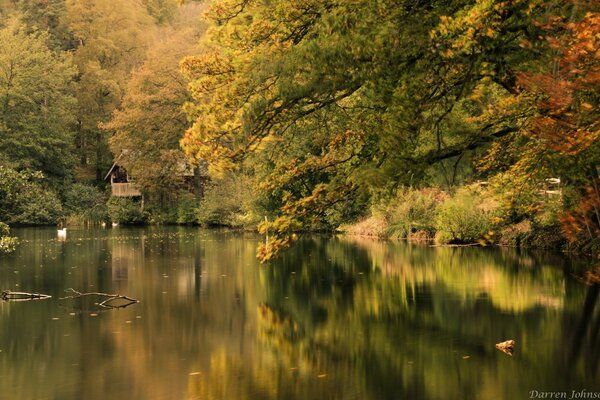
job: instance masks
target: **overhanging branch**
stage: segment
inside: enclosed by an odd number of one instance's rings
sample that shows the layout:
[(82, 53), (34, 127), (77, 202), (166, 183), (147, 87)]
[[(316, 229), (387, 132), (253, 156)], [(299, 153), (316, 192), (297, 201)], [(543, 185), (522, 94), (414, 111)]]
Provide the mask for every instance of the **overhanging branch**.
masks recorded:
[(488, 135), (474, 138), (474, 139), (468, 142), (446, 147), (438, 151), (439, 150), (430, 151), (418, 159), (412, 158), (408, 160), (417, 163), (423, 163), (429, 165), (451, 158), (461, 155), (465, 152), (470, 150), (474, 150), (485, 144), (492, 142), (509, 134), (518, 131), (518, 127), (507, 127)]

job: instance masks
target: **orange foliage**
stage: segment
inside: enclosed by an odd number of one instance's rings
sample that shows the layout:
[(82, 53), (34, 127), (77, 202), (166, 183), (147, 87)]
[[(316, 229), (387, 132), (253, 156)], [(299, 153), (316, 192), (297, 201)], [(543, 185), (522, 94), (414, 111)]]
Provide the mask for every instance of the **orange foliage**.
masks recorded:
[(580, 200), (576, 208), (567, 213), (561, 217), (561, 223), (564, 235), (572, 243), (591, 243), (592, 245), (600, 239), (600, 194), (597, 190), (599, 181), (595, 183), (597, 184), (586, 187), (585, 193)]
[(521, 73), (518, 82), (529, 91), (538, 97), (537, 103), (539, 114), (534, 120), (528, 133), (531, 137), (542, 142), (561, 155), (576, 155), (588, 149), (600, 136), (600, 129), (597, 108), (593, 104), (600, 81), (600, 13), (589, 12), (580, 22), (566, 22), (561, 18), (551, 18), (549, 22), (540, 26), (550, 32), (545, 39), (550, 47), (557, 52), (557, 56), (548, 71), (540, 73)]

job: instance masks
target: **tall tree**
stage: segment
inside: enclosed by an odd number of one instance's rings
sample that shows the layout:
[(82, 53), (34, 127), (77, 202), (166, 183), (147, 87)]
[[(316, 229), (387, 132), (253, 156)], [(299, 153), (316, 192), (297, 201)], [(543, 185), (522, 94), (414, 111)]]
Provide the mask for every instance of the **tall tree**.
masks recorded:
[(173, 21), (177, 15), (177, 8), (180, 2), (177, 0), (143, 0), (143, 4), (144, 4), (147, 10), (149, 15), (152, 16), (159, 25), (164, 25), (173, 22)]
[(136, 183), (151, 201), (164, 204), (175, 197), (182, 186), (183, 173), (187, 167), (186, 159), (180, 149), (179, 142), (188, 125), (188, 120), (182, 108), (183, 104), (190, 100), (187, 88), (187, 81), (179, 71), (179, 60), (185, 55), (194, 52), (201, 31), (188, 28), (178, 32), (172, 28), (163, 28), (158, 35), (163, 38), (152, 45), (148, 51), (143, 65), (134, 71), (128, 84), (120, 109), (115, 111), (111, 120), (102, 127), (116, 133), (109, 140), (112, 153), (119, 157), (119, 161), (135, 179)]
[(74, 124), (73, 113), (76, 103), (73, 93), (72, 81), (76, 71), (68, 54), (49, 50), (47, 46), (48, 37), (46, 33), (25, 34), (25, 28), (16, 21), (12, 21), (8, 26), (0, 30), (0, 163), (19, 169), (27, 168), (41, 171), (51, 176), (58, 177), (69, 176), (73, 160), (72, 135)]
[(545, 40), (551, 50), (551, 62), (533, 71), (527, 71), (520, 75), (520, 83), (536, 96), (536, 114), (526, 132), (530, 140), (528, 145), (534, 157), (522, 156), (521, 163), (527, 165), (543, 163), (566, 183), (577, 191), (578, 196), (562, 218), (563, 229), (567, 238), (576, 248), (600, 252), (600, 91), (600, 51), (600, 12), (588, 11), (584, 13), (575, 11), (570, 18), (555, 16), (547, 20), (542, 26), (546, 32)]
[[(188, 110), (195, 122), (182, 141), (190, 158), (209, 160), (212, 171), (234, 168), (242, 160), (255, 157), (268, 162), (265, 190), (278, 194), (282, 207), (270, 230), (285, 232), (325, 222), (329, 211), (346, 201), (364, 197), (370, 186), (379, 185), (384, 187), (425, 180), (428, 166), (443, 160), (459, 157), (518, 130), (520, 122), (526, 115), (508, 113), (492, 122), (475, 119), (505, 97), (519, 97), (515, 71), (527, 61), (530, 50), (519, 45), (519, 40), (539, 30), (528, 22), (529, 2), (516, 0), (501, 3), (479, 0), (467, 3), (455, 1), (411, 2), (354, 0), (276, 1), (247, 0), (217, 2), (208, 14), (212, 24), (205, 54), (185, 59), (183, 67), (192, 80), (191, 89), (195, 102)], [(474, 102), (470, 98), (478, 89), (489, 93), (483, 102)]]
[(17, 6), (22, 15), (22, 21), (27, 27), (28, 32), (43, 31), (47, 32), (49, 36), (48, 42), (51, 49), (58, 49), (67, 50), (72, 49), (74, 44), (72, 35), (66, 23), (66, 7), (65, 0), (17, 0)]
[(74, 60), (79, 70), (77, 93), (79, 108), (77, 115), (77, 130), (76, 145), (78, 150), (79, 162), (78, 177), (83, 180), (101, 180), (111, 163), (112, 157), (108, 150), (106, 134), (100, 129), (99, 124), (109, 120), (113, 111), (120, 103), (127, 80), (132, 69), (141, 63), (151, 35), (152, 22), (141, 2), (135, 1), (91, 0), (66, 0), (69, 27), (74, 35), (77, 47), (74, 53)]

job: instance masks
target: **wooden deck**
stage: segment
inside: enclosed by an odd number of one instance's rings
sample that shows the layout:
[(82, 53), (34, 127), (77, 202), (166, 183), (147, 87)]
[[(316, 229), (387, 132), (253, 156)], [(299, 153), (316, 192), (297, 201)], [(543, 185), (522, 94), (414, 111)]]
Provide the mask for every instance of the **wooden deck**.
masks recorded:
[(111, 183), (112, 192), (112, 196), (121, 197), (134, 197), (141, 196), (141, 192), (136, 188), (134, 184), (130, 183)]

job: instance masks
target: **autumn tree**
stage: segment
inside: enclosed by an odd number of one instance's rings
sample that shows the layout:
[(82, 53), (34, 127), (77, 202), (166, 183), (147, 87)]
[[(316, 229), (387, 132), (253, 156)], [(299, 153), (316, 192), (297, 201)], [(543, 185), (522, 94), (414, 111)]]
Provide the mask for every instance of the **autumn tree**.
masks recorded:
[(582, 249), (599, 251), (600, 247), (600, 145), (600, 95), (598, 91), (600, 84), (600, 65), (598, 49), (600, 45), (600, 12), (580, 11), (581, 5), (577, 0), (571, 17), (555, 16), (539, 23), (545, 32), (545, 43), (550, 50), (550, 62), (531, 72), (524, 72), (518, 77), (521, 84), (535, 97), (536, 113), (525, 133), (529, 139), (528, 146), (536, 152), (535, 158), (522, 157), (520, 164), (530, 165), (534, 163), (547, 166), (569, 186), (577, 191), (571, 205), (566, 203), (567, 210), (561, 219), (565, 235), (574, 246)]
[[(181, 142), (190, 158), (208, 161), (214, 174), (250, 162), (262, 176), (264, 190), (280, 200), (275, 222), (262, 227), (281, 234), (273, 241), (272, 250), (288, 243), (293, 231), (332, 224), (332, 215), (346, 219), (361, 211), (372, 189), (427, 182), (430, 167), (446, 160), (461, 161), (500, 139), (514, 137), (535, 111), (523, 97), (517, 73), (531, 64), (534, 52), (521, 41), (536, 37), (541, 28), (532, 23), (533, 17), (555, 6), (517, 0), (500, 3), (482, 0), (471, 2), (380, 2), (375, 6), (367, 0), (347, 2), (320, 0), (305, 2), (221, 1), (212, 7), (208, 17), (212, 23), (204, 55), (186, 58), (182, 67), (190, 77), (194, 104), (187, 108), (195, 123)], [(266, 260), (272, 252), (263, 249), (260, 255)]]
[(176, 31), (172, 28), (163, 28), (157, 35), (162, 38), (154, 43), (147, 52), (142, 66), (134, 70), (128, 83), (120, 109), (114, 111), (112, 119), (102, 127), (114, 133), (109, 142), (112, 151), (131, 176), (135, 177), (136, 184), (151, 202), (165, 206), (175, 201), (179, 190), (183, 187), (183, 173), (189, 173), (186, 160), (179, 146), (179, 140), (188, 126), (188, 120), (182, 109), (183, 104), (189, 100), (186, 80), (179, 70), (179, 60), (185, 55), (193, 52), (202, 29), (187, 29)]
[(176, 0), (142, 0), (143, 3), (149, 15), (155, 19), (156, 23), (160, 25), (164, 25), (173, 22), (177, 15), (177, 8), (180, 1)]
[(78, 178), (84, 180), (101, 180), (113, 161), (109, 152), (106, 135), (98, 125), (109, 120), (113, 111), (120, 103), (131, 70), (140, 64), (143, 59), (151, 35), (152, 23), (143, 5), (137, 1), (89, 0), (67, 0), (66, 4), (68, 25), (74, 36), (76, 43), (74, 54), (74, 61), (78, 68), (77, 91), (78, 108), (77, 115), (76, 145), (79, 158)]

